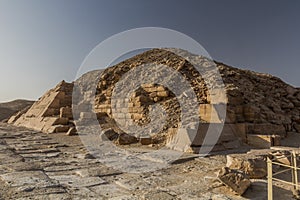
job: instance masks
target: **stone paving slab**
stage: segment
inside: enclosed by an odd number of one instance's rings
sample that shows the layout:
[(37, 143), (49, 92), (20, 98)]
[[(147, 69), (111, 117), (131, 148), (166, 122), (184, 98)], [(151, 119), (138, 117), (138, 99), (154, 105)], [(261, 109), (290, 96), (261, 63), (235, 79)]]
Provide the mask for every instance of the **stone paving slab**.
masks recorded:
[(49, 187), (53, 185), (57, 185), (57, 183), (53, 183), (45, 173), (41, 171), (24, 171), (20, 172), (14, 172), (5, 174), (1, 174), (0, 177), (5, 183), (13, 187), (18, 187), (26, 185), (36, 186), (40, 186)]
[(50, 194), (43, 194), (31, 196), (24, 197), (18, 198), (16, 199), (23, 200), (70, 200), (72, 199), (68, 193), (54, 193)]
[(50, 153), (35, 153), (27, 154), (29, 153), (23, 154), (19, 154), (24, 158), (39, 159), (52, 158), (57, 157), (62, 153), (60, 152), (54, 152)]
[(79, 169), (75, 171), (75, 173), (82, 177), (93, 177), (97, 176), (101, 177), (117, 175), (121, 174), (123, 173), (119, 171), (111, 168), (109, 168), (105, 166), (101, 166), (97, 165), (97, 166), (85, 168)]
[[(84, 199), (107, 200), (143, 200), (147, 199), (151, 200), (164, 199), (214, 199), (227, 200), (246, 199), (242, 197), (237, 198), (229, 193), (223, 196), (214, 195), (213, 193), (224, 193), (225, 190), (213, 190), (208, 192), (209, 180), (204, 180), (206, 176), (213, 177), (215, 170), (226, 164), (226, 160), (225, 156), (213, 157), (194, 159), (185, 159), (180, 162), (169, 164), (167, 168), (161, 169), (151, 172), (129, 173), (122, 170), (122, 166), (138, 171), (141, 169), (154, 167), (165, 164), (165, 161), (171, 153), (166, 157), (155, 154), (147, 154), (148, 151), (137, 149), (136, 154), (141, 155), (140, 159), (134, 159), (129, 155), (126, 154), (120, 161), (115, 157), (109, 158), (110, 154), (113, 156), (121, 152), (108, 152), (102, 160), (113, 162), (113, 166), (120, 165), (115, 168), (101, 162), (101, 159), (93, 159), (87, 156), (89, 153), (82, 144), (78, 136), (65, 136), (65, 134), (59, 134), (47, 135), (21, 128), (17, 128), (4, 124), (0, 124), (0, 200), (13, 199), (28, 199), (71, 200), (76, 199), (80, 200)], [(251, 193), (246, 193), (248, 200), (256, 196)], [(258, 193), (263, 197), (265, 197), (265, 193)], [(143, 163), (136, 163), (139, 161), (143, 161)], [(291, 199), (284, 196), (284, 199)], [(276, 194), (280, 197), (281, 194)]]
[(1, 151), (0, 154), (0, 164), (15, 163), (24, 161), (24, 158), (21, 156), (9, 150), (4, 150), (6, 151)]
[(106, 181), (98, 177), (83, 177), (85, 178), (75, 175), (57, 175), (55, 176), (48, 176), (52, 179), (57, 180), (60, 184), (65, 185), (76, 188), (87, 187), (94, 186), (107, 183)]
[(74, 170), (78, 169), (78, 165), (72, 165), (67, 164), (63, 165), (55, 165), (47, 167), (44, 168), (44, 171), (48, 172), (52, 172), (67, 171)]
[(89, 188), (91, 191), (99, 195), (109, 199), (112, 198), (120, 197), (126, 195), (130, 195), (130, 193), (129, 191), (122, 188), (115, 184), (104, 184), (102, 185), (101, 185), (90, 187)]
[(11, 171), (32, 171), (43, 170), (43, 167), (39, 164), (41, 163), (35, 162), (28, 162), (30, 161), (26, 162), (26, 164), (23, 162), (11, 163), (3, 165), (2, 166), (10, 170)]
[(15, 152), (19, 154), (27, 154), (42, 153), (51, 153), (58, 152), (60, 151), (56, 148), (51, 148), (35, 149), (29, 149), (24, 148), (22, 149), (16, 149), (16, 151)]

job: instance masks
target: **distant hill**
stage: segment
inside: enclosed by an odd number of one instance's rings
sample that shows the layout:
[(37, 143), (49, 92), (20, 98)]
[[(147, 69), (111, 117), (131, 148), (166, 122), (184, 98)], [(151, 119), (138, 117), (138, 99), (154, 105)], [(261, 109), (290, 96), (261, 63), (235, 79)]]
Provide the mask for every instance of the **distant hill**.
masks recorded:
[(0, 121), (1, 121), (8, 118), (15, 113), (21, 110), (22, 110), (27, 107), (32, 105), (34, 102), (35, 101), (23, 100), (19, 99), (10, 102), (0, 103)]

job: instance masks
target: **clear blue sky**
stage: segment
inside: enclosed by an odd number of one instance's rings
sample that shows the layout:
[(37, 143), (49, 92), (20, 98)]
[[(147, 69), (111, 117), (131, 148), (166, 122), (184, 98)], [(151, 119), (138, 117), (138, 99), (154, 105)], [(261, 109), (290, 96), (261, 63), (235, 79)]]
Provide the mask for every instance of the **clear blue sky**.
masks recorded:
[(236, 67), (249, 69), (272, 74), (295, 86), (300, 86), (300, 68), (299, 64), (300, 50), (300, 1), (295, 0), (283, 1), (269, 1), (253, 0), (249, 1), (231, 0), (183, 0), (179, 1), (173, 0), (108, 0), (104, 1), (96, 0), (0, 0), (0, 102), (18, 98), (35, 99), (62, 80), (72, 81), (75, 77), (77, 70), (85, 57), (97, 44), (112, 35), (132, 28), (152, 26), (170, 28), (186, 34), (198, 41), (214, 59)]

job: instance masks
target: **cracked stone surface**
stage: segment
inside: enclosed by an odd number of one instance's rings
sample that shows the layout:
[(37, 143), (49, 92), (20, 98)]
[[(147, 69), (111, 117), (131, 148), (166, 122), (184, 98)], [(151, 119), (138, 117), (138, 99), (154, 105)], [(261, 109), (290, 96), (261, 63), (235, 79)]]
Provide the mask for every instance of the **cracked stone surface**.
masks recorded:
[[(59, 200), (76, 199), (96, 199), (137, 200), (142, 199), (146, 200), (185, 199), (213, 199), (217, 200), (240, 199), (266, 199), (266, 183), (253, 183), (243, 197), (236, 196), (232, 193), (224, 186), (212, 187), (214, 181), (216, 177), (215, 172), (226, 164), (226, 160), (225, 155), (217, 155), (203, 158), (190, 155), (190, 159), (184, 159), (180, 162), (175, 162), (166, 168), (151, 172), (137, 173), (126, 173), (119, 170), (106, 166), (98, 160), (91, 157), (78, 136), (67, 136), (63, 134), (47, 134), (34, 131), (27, 129), (0, 123), (0, 200), (13, 199), (55, 199)], [(273, 192), (281, 199), (291, 199), (291, 192), (279, 188)], [(134, 147), (134, 149), (142, 154), (148, 151)]]

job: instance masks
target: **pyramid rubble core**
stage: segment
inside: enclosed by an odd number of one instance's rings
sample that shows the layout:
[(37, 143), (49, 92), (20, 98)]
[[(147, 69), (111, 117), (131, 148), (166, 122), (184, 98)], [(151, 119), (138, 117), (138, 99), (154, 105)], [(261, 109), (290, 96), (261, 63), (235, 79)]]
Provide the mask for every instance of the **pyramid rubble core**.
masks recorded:
[[(166, 49), (152, 49), (106, 69), (101, 73), (96, 89), (94, 110), (103, 129), (112, 129), (119, 135), (125, 135), (118, 127), (116, 120), (126, 126), (129, 120), (133, 120), (136, 125), (147, 125), (150, 121), (148, 114), (152, 105), (159, 103), (165, 110), (167, 117), (161, 132), (151, 135), (151, 140), (143, 137), (142, 140), (156, 144), (162, 144), (179, 151), (197, 152), (202, 145), (209, 123), (219, 125), (225, 123), (220, 137), (214, 147), (215, 151), (235, 149), (246, 143), (252, 146), (260, 148), (268, 148), (275, 145), (280, 145), (280, 140), (286, 137), (288, 132), (293, 131), (300, 132), (300, 90), (287, 84), (280, 79), (270, 75), (231, 67), (219, 62), (214, 62), (223, 80), (227, 103), (225, 122), (220, 118), (217, 111), (219, 105), (216, 100), (220, 94), (217, 88), (210, 93), (207, 87), (207, 81), (213, 81), (217, 78), (215, 74), (211, 74), (205, 80), (189, 61)], [(151, 83), (144, 84), (131, 94), (130, 99), (121, 101), (116, 104), (120, 111), (112, 117), (112, 96), (115, 86), (124, 76), (127, 72), (136, 67), (146, 63), (163, 64), (180, 73), (190, 84), (197, 97), (199, 105), (199, 116), (200, 124), (197, 130), (192, 126), (184, 129), (180, 128), (181, 109), (176, 97), (172, 91), (162, 85)], [(67, 83), (63, 81), (43, 96), (28, 110), (19, 113), (10, 118), (9, 123), (42, 131), (47, 133), (66, 132), (74, 126), (72, 114), (72, 97), (73, 83)], [(185, 134), (196, 131), (196, 136), (193, 141), (187, 142), (188, 146), (176, 145), (188, 138), (181, 137), (177, 132)], [(203, 66), (209, 66), (212, 61), (202, 56), (197, 56), (198, 61)], [(80, 113), (80, 117), (90, 119), (89, 113)], [(88, 72), (83, 79), (90, 79)], [(128, 101), (128, 107), (126, 107), (124, 101)], [(131, 80), (126, 80), (129, 87)], [(118, 138), (111, 136), (112, 141)], [(149, 70), (145, 75), (152, 74)]]

